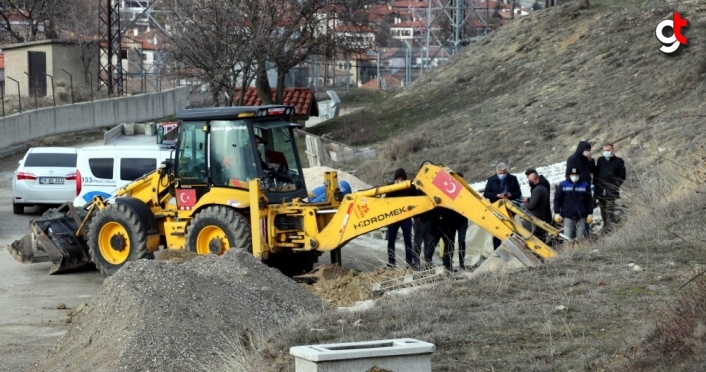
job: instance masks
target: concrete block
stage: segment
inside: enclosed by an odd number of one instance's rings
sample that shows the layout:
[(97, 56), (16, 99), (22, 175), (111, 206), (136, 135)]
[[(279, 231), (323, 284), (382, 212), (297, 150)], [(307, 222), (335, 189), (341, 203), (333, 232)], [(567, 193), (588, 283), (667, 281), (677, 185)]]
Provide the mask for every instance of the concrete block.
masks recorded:
[(295, 372), (331, 372), (354, 371), (366, 371), (376, 366), (380, 368), (393, 371), (416, 372), (426, 372), (431, 371), (431, 355), (435, 350), (435, 345), (415, 339), (404, 338), (400, 339), (394, 339), (347, 343), (298, 346), (290, 348), (290, 354), (295, 357)]
[(104, 143), (107, 144), (113, 143), (115, 139), (123, 135), (123, 126), (124, 125), (120, 124), (111, 129), (105, 133), (104, 134)]
[(340, 145), (333, 143), (324, 144), (324, 148), (329, 152), (330, 159), (337, 162), (351, 161), (358, 160), (362, 160), (376, 157), (376, 151), (368, 148), (356, 149)]

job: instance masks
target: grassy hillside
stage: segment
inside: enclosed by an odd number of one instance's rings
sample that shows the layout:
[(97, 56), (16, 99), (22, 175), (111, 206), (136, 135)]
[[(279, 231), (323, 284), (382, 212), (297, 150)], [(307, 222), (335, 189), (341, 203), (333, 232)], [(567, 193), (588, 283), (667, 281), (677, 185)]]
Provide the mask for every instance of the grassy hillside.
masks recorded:
[[(485, 40), (465, 49), (442, 66), (427, 73), (404, 92), (367, 109), (338, 118), (310, 130), (350, 144), (376, 147), (383, 158), (357, 167), (359, 173), (370, 183), (381, 183), (378, 173), (365, 170), (385, 168), (389, 174), (399, 165), (415, 169), (422, 160), (430, 159), (466, 173), (474, 180), (485, 179), (492, 171), (492, 164), (506, 160), (517, 174), (529, 166), (538, 166), (564, 160), (572, 153), (580, 139), (587, 139), (597, 146), (607, 140), (615, 143), (617, 152), (636, 168), (664, 157), (680, 157), (705, 140), (701, 125), (704, 114), (701, 105), (706, 89), (706, 4), (695, 1), (665, 3), (661, 1), (595, 1), (589, 10), (570, 5), (549, 9), (517, 20)], [(670, 17), (675, 10), (691, 21), (690, 45), (680, 56), (670, 57), (662, 54), (653, 30), (660, 21)]]
[[(535, 269), (509, 273), (491, 273), (477, 280), (445, 283), (404, 296), (384, 296), (372, 310), (357, 312), (332, 312), (300, 320), (287, 329), (263, 331), (236, 345), (215, 365), (233, 370), (252, 370), (256, 367), (276, 371), (293, 371), (293, 361), (287, 350), (295, 345), (412, 337), (436, 344), (432, 369), (440, 371), (643, 371), (686, 371), (706, 369), (706, 243), (706, 150), (701, 146), (704, 141), (702, 104), (706, 87), (706, 3), (694, 1), (675, 2), (594, 0), (589, 10), (570, 5), (558, 7), (516, 21), (488, 39), (469, 48), (398, 95), (362, 111), (339, 118), (315, 130), (344, 142), (376, 147), (384, 157), (357, 166), (358, 174), (377, 184), (400, 164), (413, 170), (424, 158), (441, 162), (467, 174), (473, 181), (490, 175), (495, 161), (508, 161), (518, 174), (525, 168), (565, 160), (581, 138), (598, 145), (605, 140), (614, 141), (618, 154), (625, 158), (631, 175), (622, 192), (627, 210), (626, 222), (614, 233), (569, 249)], [(659, 21), (670, 16), (675, 10), (691, 21), (690, 47), (677, 57), (662, 56), (653, 31)]]

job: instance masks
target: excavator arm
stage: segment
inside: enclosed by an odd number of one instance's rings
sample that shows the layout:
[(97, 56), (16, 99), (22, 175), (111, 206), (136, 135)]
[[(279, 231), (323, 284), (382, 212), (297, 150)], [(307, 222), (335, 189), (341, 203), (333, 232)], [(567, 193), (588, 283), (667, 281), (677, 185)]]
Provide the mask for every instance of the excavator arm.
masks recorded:
[[(332, 219), (316, 236), (311, 237), (309, 248), (321, 251), (329, 251), (335, 249), (351, 239), (380, 228), (421, 214), (438, 207), (446, 208), (457, 212), (502, 241), (510, 239), (521, 243), (541, 258), (550, 258), (556, 256), (556, 252), (524, 228), (514, 217), (515, 215), (531, 222), (554, 236), (560, 235), (560, 231), (552, 226), (543, 222), (511, 203), (503, 201), (490, 203), (451, 170), (445, 167), (429, 164), (425, 164), (412, 181), (376, 188), (346, 195)], [(413, 187), (420, 191), (419, 196), (381, 198), (384, 194)]]

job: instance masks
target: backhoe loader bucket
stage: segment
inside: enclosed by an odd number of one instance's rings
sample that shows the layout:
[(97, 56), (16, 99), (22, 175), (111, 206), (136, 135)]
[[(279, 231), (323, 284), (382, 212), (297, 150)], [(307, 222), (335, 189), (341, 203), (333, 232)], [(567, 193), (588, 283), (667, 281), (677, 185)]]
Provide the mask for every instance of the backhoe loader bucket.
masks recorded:
[(508, 270), (521, 268), (538, 266), (541, 262), (535, 254), (527, 248), (524, 242), (516, 235), (504, 240), (500, 246), (475, 270), (466, 276), (472, 278), (481, 274), (503, 270)]
[[(82, 267), (89, 263), (88, 247), (86, 241), (75, 236), (79, 224), (77, 216), (61, 212), (61, 207), (44, 213), (44, 219), (37, 221), (33, 220), (29, 222), (30, 233), (8, 245), (8, 251), (19, 263), (31, 263), (51, 261), (53, 263), (48, 274), (53, 274)], [(75, 213), (72, 207), (68, 213)]]

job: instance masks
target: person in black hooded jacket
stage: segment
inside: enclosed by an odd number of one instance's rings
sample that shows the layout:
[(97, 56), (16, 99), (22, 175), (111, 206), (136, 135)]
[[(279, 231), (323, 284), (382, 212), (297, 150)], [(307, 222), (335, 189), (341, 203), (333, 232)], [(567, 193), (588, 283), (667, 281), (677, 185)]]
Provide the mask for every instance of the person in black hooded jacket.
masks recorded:
[[(390, 268), (395, 268), (396, 262), (395, 246), (398, 229), (402, 229), (403, 238), (405, 246), (405, 253), (407, 264), (412, 268), (417, 268), (419, 265), (419, 255), (414, 251), (412, 241), (412, 219), (405, 219), (405, 220), (388, 225), (387, 229), (388, 251), (388, 262), (387, 266)], [(413, 196), (417, 193), (412, 188), (389, 193), (385, 197), (392, 197)], [(408, 180), (406, 172), (402, 167), (395, 171), (393, 183), (399, 183)]]
[(581, 179), (591, 184), (592, 182), (592, 176), (595, 172), (595, 162), (591, 154), (591, 144), (586, 141), (580, 141), (578, 145), (575, 153), (568, 158), (565, 173), (565, 178), (568, 179), (571, 173), (572, 169), (578, 170)]

